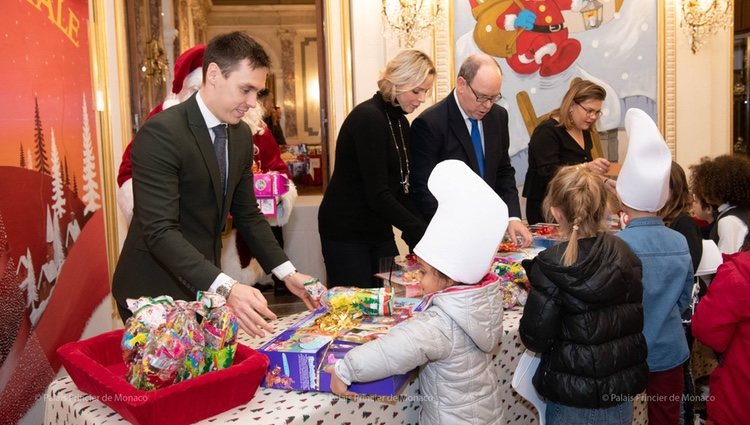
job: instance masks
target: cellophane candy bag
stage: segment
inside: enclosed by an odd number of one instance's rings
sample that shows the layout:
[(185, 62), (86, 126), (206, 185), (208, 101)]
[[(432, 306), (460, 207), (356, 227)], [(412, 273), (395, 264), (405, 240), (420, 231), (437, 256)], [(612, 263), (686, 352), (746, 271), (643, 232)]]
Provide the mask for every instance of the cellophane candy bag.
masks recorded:
[(128, 307), (134, 314), (126, 321), (121, 346), (123, 354), (123, 359), (127, 367), (126, 379), (136, 387), (140, 387), (143, 369), (142, 362), (144, 350), (151, 333), (166, 322), (167, 315), (174, 305), (173, 299), (168, 296), (144, 297), (136, 299), (127, 299)]
[(209, 292), (198, 292), (198, 300), (207, 312), (200, 326), (205, 337), (204, 360), (204, 372), (223, 369), (232, 365), (237, 345), (238, 324), (237, 319), (230, 306), (226, 304), (226, 300), (220, 295)]
[(189, 302), (180, 300), (176, 300), (174, 309), (169, 312), (165, 325), (177, 339), (183, 350), (185, 355), (182, 367), (178, 373), (176, 382), (178, 382), (198, 376), (203, 373), (204, 365), (204, 357), (205, 339), (197, 320), (196, 313), (204, 314), (203, 305), (198, 301)]

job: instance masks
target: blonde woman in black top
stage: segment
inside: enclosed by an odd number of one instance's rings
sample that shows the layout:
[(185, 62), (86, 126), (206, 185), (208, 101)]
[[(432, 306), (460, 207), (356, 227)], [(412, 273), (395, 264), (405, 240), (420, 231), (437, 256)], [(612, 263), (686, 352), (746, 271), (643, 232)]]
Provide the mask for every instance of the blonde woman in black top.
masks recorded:
[(379, 259), (398, 255), (392, 227), (402, 230), (402, 237), (409, 246), (414, 247), (426, 229), (426, 223), (412, 204), (410, 186), (411, 159), (409, 155), (409, 122), (405, 116), (421, 105), (432, 88), (436, 71), (432, 60), (421, 51), (407, 50), (400, 53), (388, 62), (378, 82), (379, 91), (370, 99), (356, 106), (342, 124), (337, 141), (334, 170), (320, 206), (318, 218), (321, 243), (329, 285), (345, 285), (368, 287), (379, 285), (373, 274), (378, 273)]
[(602, 112), (602, 107), (607, 94), (604, 88), (590, 81), (575, 78), (564, 96), (560, 107), (552, 111), (549, 119), (539, 124), (532, 134), (529, 144), (528, 153), (529, 164), (522, 194), (526, 199), (526, 217), (529, 224), (544, 222), (544, 216), (541, 206), (549, 183), (559, 168), (566, 165), (584, 164), (590, 171), (602, 176), (608, 172), (610, 163), (604, 158), (592, 159), (593, 144), (589, 130), (595, 131), (595, 125)]

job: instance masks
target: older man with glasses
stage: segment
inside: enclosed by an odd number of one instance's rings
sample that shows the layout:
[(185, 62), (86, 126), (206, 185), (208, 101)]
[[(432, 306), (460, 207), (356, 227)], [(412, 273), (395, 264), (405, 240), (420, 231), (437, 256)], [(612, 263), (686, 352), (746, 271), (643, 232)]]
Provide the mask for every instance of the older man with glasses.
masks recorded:
[[(413, 166), (411, 179), (415, 202), (426, 219), (431, 219), (437, 208), (437, 202), (427, 187), (427, 180), (434, 167), (440, 162), (447, 159), (461, 160), (479, 175), (507, 204), (511, 219), (507, 230), (513, 241), (528, 247), (532, 241), (531, 233), (520, 220), (521, 212), (515, 178), (515, 171), (511, 164), (508, 151), (509, 145), (508, 112), (502, 107), (496, 104), (501, 98), (502, 73), (496, 61), (488, 55), (479, 54), (467, 57), (460, 68), (454, 90), (445, 98), (422, 113), (412, 124), (410, 135)], [(471, 219), (469, 211), (466, 219)]]

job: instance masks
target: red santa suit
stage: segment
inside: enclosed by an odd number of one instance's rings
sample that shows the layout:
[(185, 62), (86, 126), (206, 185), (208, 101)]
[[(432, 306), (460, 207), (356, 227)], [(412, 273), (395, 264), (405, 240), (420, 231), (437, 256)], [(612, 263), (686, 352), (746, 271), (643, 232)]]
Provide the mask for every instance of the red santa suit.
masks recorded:
[[(546, 77), (558, 74), (568, 68), (577, 58), (581, 50), (580, 42), (574, 39), (570, 39), (564, 20), (562, 10), (580, 11), (587, 0), (521, 0), (525, 8), (536, 15), (532, 29), (523, 29), (516, 40), (516, 53), (507, 59), (507, 64), (518, 74), (530, 74), (538, 71), (541, 76)], [(497, 18), (497, 26), (509, 31), (516, 31), (516, 21), (522, 9), (513, 1), (506, 11)]]
[[(286, 175), (289, 179), (289, 191), (281, 196), (280, 215), (266, 217), (272, 227), (279, 227), (275, 232), (280, 232), (280, 227), (288, 222), (297, 196), (297, 192), (286, 164), (281, 157), (280, 149), (272, 133), (263, 122), (260, 108), (250, 110), (243, 119), (250, 125), (253, 135), (255, 172), (264, 173), (278, 173)], [(256, 284), (266, 275), (252, 252), (234, 229), (224, 238), (222, 246), (221, 263), (223, 272), (242, 283), (249, 284)], [(277, 236), (279, 243), (283, 246), (283, 237)]]
[[(170, 95), (161, 103), (155, 106), (149, 113), (146, 119), (150, 118), (165, 109), (180, 103), (188, 98), (199, 89), (202, 83), (202, 67), (205, 45), (199, 44), (185, 51), (175, 60), (174, 79)], [(132, 170), (131, 154), (133, 139), (123, 152), (117, 178), (118, 185), (117, 198), (118, 206), (129, 224), (132, 217), (133, 209)]]

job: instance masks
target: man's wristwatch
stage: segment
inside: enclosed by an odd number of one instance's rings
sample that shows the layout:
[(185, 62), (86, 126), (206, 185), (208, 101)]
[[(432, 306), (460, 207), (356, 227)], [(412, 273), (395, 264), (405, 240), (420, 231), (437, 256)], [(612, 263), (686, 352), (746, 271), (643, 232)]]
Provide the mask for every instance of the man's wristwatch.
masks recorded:
[(216, 289), (216, 293), (222, 296), (227, 300), (229, 296), (232, 289), (235, 284), (237, 284), (237, 281), (233, 280), (228, 283), (226, 283), (219, 285)]

